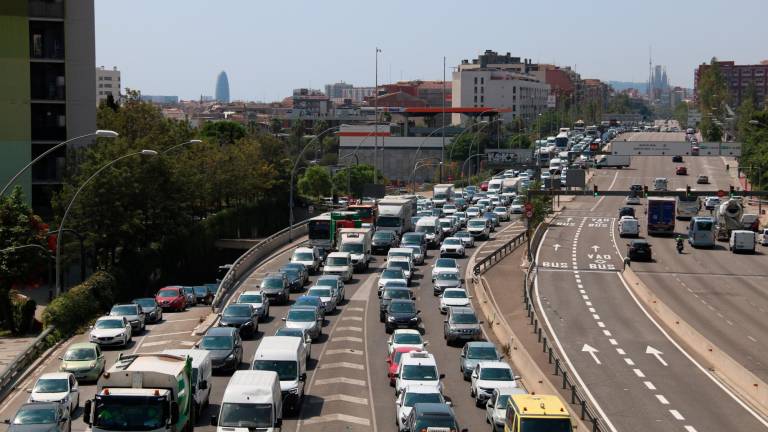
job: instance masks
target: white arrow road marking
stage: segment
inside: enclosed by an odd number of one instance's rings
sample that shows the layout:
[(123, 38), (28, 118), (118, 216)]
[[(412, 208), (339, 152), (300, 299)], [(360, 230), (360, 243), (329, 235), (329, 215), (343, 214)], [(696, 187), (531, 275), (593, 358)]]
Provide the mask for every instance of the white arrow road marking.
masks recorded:
[(664, 366), (668, 366), (667, 362), (662, 358), (663, 352), (660, 351), (650, 346), (647, 346), (645, 353), (648, 354), (655, 356), (660, 363)]
[(555, 250), (556, 253), (557, 251), (557, 250), (562, 246), (558, 244), (554, 244), (553, 246)]
[(596, 364), (600, 365), (601, 363), (596, 354), (599, 350), (587, 344), (584, 344), (584, 345), (581, 351), (584, 352), (588, 352), (592, 357)]
[(600, 247), (601, 246), (595, 245), (594, 245), (590, 248), (593, 249), (596, 253), (597, 251)]

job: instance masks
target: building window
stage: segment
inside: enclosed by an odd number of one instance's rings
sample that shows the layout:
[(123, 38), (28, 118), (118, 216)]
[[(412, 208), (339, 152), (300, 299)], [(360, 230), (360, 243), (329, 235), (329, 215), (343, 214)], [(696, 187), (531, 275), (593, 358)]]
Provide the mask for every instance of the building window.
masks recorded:
[(480, 102), (483, 103), (484, 103), (484, 96), (481, 96), (480, 98)]
[(477, 93), (478, 89), (476, 85), (474, 88), (474, 93)]
[(484, 87), (481, 86), (480, 89), (480, 93), (484, 93)]
[(475, 95), (474, 98), (474, 103), (477, 103), (477, 95)]
[(108, 76), (106, 76), (105, 75), (104, 80), (109, 81), (113, 80), (112, 79), (112, 77)]
[(484, 84), (484, 77), (481, 77), (481, 84)]
[(474, 77), (474, 84), (477, 85), (478, 81), (477, 77)]
[(513, 86), (513, 94), (516, 94), (516, 86)]

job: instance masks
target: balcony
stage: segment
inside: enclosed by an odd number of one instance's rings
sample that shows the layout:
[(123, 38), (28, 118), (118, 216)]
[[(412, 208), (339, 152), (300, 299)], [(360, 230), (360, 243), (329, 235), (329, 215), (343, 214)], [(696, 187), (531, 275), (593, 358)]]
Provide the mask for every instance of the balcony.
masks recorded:
[(57, 60), (64, 60), (65, 56), (65, 50), (64, 27), (63, 22), (35, 21), (30, 21), (29, 26), (29, 33), (30, 59)]
[(30, 74), (31, 100), (58, 101), (64, 101), (66, 96), (65, 88), (64, 63), (33, 63), (30, 64)]
[(28, 14), (30, 18), (45, 18), (49, 19), (52, 18), (65, 19), (64, 0), (29, 0)]
[(64, 104), (31, 104), (31, 137), (33, 141), (62, 141), (66, 139), (66, 108)]
[[(31, 171), (33, 184), (61, 184), (65, 172), (66, 152), (66, 148), (60, 148), (38, 162), (32, 167)], [(49, 149), (53, 145), (44, 145), (36, 144), (32, 146), (32, 158), (36, 158), (41, 154)]]

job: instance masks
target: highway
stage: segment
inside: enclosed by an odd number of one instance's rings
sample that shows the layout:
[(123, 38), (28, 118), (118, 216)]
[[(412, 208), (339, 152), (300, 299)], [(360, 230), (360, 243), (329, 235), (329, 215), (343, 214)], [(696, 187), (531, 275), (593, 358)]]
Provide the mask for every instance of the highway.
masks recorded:
[[(567, 207), (548, 231), (538, 251), (537, 299), (563, 353), (593, 398), (611, 430), (645, 430), (649, 424), (659, 431), (766, 430), (768, 424), (735, 398), (658, 326), (635, 300), (619, 274), (626, 248), (616, 229), (617, 210), (625, 204), (621, 197), (579, 198)], [(653, 263), (632, 263), (634, 269), (651, 289), (707, 337), (756, 373), (764, 373), (765, 347), (752, 341), (765, 333), (766, 323), (760, 320), (760, 308), (766, 311), (765, 296), (757, 287), (765, 284), (766, 256), (736, 256), (721, 247), (714, 250), (686, 250), (686, 254), (678, 257), (672, 238), (651, 238), (655, 259)], [(650, 185), (654, 176), (670, 178), (670, 189), (683, 188), (689, 183), (696, 190), (695, 179), (698, 174), (709, 175), (712, 182), (706, 189), (727, 188), (729, 178), (720, 157), (686, 157), (684, 162), (689, 168), (689, 176), (675, 176), (671, 156), (633, 157), (631, 169), (598, 171), (594, 179), (600, 190), (629, 190), (629, 185), (636, 183)], [(653, 140), (634, 133), (634, 140)], [(636, 206), (643, 226), (643, 207)], [(683, 233), (685, 222), (678, 222), (677, 231)]]
[[(384, 262), (384, 256), (376, 256), (368, 271), (355, 275), (353, 281), (345, 285), (347, 301), (336, 314), (328, 315), (319, 341), (312, 345), (312, 359), (308, 364), (308, 374), (305, 401), (298, 416), (286, 415), (282, 430), (297, 431), (344, 430), (349, 431), (395, 431), (394, 389), (388, 385), (385, 360), (387, 335), (378, 319), (378, 300), (375, 287), (378, 273)], [(460, 347), (445, 345), (442, 336), (443, 318), (438, 309), (438, 298), (433, 295), (429, 278), (431, 265), (439, 252), (431, 249), (425, 264), (419, 267), (412, 285), (422, 314), (425, 339), (431, 341), (427, 349), (435, 355), (441, 373), (447, 375), (443, 381), (445, 395), (453, 400), (455, 412), (462, 427), (479, 430), (487, 428), (483, 409), (475, 407), (474, 401), (469, 395), (469, 383), (462, 380), (458, 367)], [(200, 337), (192, 335), (192, 331), (211, 310), (205, 306), (197, 306), (180, 313), (165, 313), (163, 323), (148, 325), (145, 333), (137, 336), (126, 349), (105, 349), (107, 367), (111, 366), (120, 352), (154, 352), (175, 348), (191, 348)], [(86, 341), (88, 335), (77, 335), (65, 344), (27, 378), (18, 390), (0, 404), (0, 419), (11, 418), (27, 396), (23, 389), (30, 387), (42, 373), (56, 371), (59, 363), (58, 358), (70, 343)], [(262, 336), (271, 335), (280, 327), (288, 306), (271, 305), (269, 321), (260, 323), (258, 337), (244, 341), (243, 362), (239, 369), (247, 369)], [(238, 287), (238, 292), (253, 287), (270, 271), (276, 271), (288, 260), (295, 244), (272, 255), (256, 268)], [(217, 413), (229, 376), (213, 375), (210, 405), (196, 421), (196, 430), (215, 431), (209, 424), (210, 414)], [(523, 229), (518, 222), (502, 223), (490, 241), (477, 243), (475, 248), (467, 251), (483, 256), (513, 237)], [(80, 407), (75, 414), (72, 431), (85, 431), (87, 426), (82, 421), (82, 402), (95, 396), (94, 383), (83, 383), (81, 387)], [(464, 268), (468, 257), (459, 261), (469, 277), (469, 269)]]

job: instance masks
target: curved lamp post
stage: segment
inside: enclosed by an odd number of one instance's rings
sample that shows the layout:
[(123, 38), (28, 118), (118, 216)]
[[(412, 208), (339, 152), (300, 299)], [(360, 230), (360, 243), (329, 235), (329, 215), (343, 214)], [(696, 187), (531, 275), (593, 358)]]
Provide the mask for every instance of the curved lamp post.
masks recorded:
[(202, 143), (202, 140), (197, 139), (194, 139), (174, 145), (160, 152), (160, 154), (165, 154), (178, 148), (186, 145)]
[[(350, 166), (348, 163), (346, 169), (347, 170), (346, 174), (347, 178), (347, 191), (350, 195), (352, 194), (351, 189), (351, 177)], [(343, 160), (350, 157), (354, 156), (355, 160), (355, 166), (359, 165), (359, 160), (358, 156), (356, 152), (352, 153), (350, 153), (340, 158), (339, 161)]]
[(318, 141), (318, 139), (328, 132), (339, 129), (342, 126), (336, 126), (325, 129), (309, 141), (296, 157), (291, 173), (289, 189), (289, 229), (288, 234), (289, 238), (289, 242), (293, 242), (292, 232), (294, 221), (294, 215), (293, 211), (294, 203), (293, 193), (295, 177), (298, 164), (306, 150), (311, 146)]
[[(499, 117), (490, 121), (481, 122), (481, 127), (477, 129), (477, 133), (481, 132), (485, 128), (491, 124), (497, 122), (503, 121), (502, 117)], [(473, 139), (473, 140), (470, 144), (468, 151), (470, 154), (473, 147), (478, 138), (477, 134)], [(480, 156), (481, 153), (473, 155), (478, 157), (477, 163), (478, 171), (479, 174)], [(477, 151), (479, 152), (479, 142)], [(463, 164), (462, 166), (462, 174), (463, 172)]]
[[(478, 159), (484, 156), (487, 157), (487, 155), (482, 153), (477, 153), (469, 156), (465, 159), (462, 165), (461, 173), (462, 175), (462, 180), (464, 177), (464, 168), (469, 160), (474, 157), (478, 157)], [(470, 173), (468, 173), (468, 177), (472, 178), (471, 177)]]
[[(119, 157), (105, 164), (96, 171), (87, 179), (83, 183), (74, 194), (67, 206), (60, 223), (58, 231), (63, 232), (65, 231), (64, 224), (69, 213), (75, 201), (83, 189), (96, 177), (102, 172), (116, 163), (124, 159), (138, 155), (143, 156), (155, 156), (159, 153), (154, 150), (149, 150), (145, 149), (140, 151), (127, 154)], [(57, 241), (55, 255), (55, 281), (56, 297), (60, 294), (61, 290), (60, 265), (60, 255), (61, 241)]]
[(34, 164), (48, 155), (57, 149), (77, 140), (89, 137), (111, 138), (115, 138), (119, 136), (119, 133), (109, 130), (97, 130), (91, 133), (72, 138), (55, 145), (31, 161), (14, 175), (5, 185), (1, 191), (0, 189), (0, 196), (3, 196), (7, 190), (15, 181), (19, 176)]
[(437, 161), (441, 166), (442, 164), (441, 158), (435, 157), (429, 157), (425, 158), (419, 159), (414, 162), (410, 177), (409, 182), (412, 186), (413, 194), (416, 191), (415, 186), (415, 173), (417, 170), (419, 168), (427, 166), (434, 166), (434, 164), (420, 164), (421, 162), (432, 161)]
[(768, 125), (765, 124), (757, 120), (756, 120), (752, 119), (754, 120), (750, 120), (747, 122), (751, 125), (763, 127), (768, 127)]

